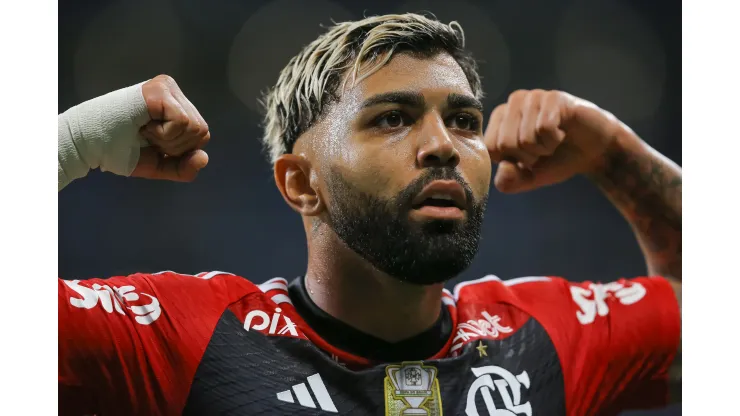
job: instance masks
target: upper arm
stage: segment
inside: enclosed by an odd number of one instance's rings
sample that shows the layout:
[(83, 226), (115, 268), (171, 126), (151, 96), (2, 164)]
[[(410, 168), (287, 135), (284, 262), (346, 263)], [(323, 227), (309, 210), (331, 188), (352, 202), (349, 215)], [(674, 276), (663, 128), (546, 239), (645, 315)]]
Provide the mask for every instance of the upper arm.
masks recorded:
[(666, 280), (662, 278), (641, 277), (634, 279), (624, 279), (606, 284), (584, 283), (569, 283), (568, 287), (572, 300), (572, 307), (576, 317), (575, 333), (578, 346), (574, 345), (582, 354), (574, 360), (581, 361), (581, 373), (577, 375), (579, 384), (594, 386), (586, 390), (585, 401), (601, 403), (606, 409), (648, 408), (667, 404), (669, 371), (676, 355), (680, 334), (680, 315), (674, 292)]
[[(218, 319), (201, 306), (215, 303), (211, 291), (200, 290), (181, 278), (170, 276), (141, 275), (79, 281), (58, 281), (59, 357), (59, 373), (60, 413), (65, 414), (76, 412), (126, 414), (175, 413), (188, 392), (191, 377), (205, 342), (209, 323)], [(187, 296), (198, 296), (197, 303), (195, 298), (187, 300)]]
[(545, 282), (516, 286), (517, 296), (535, 318), (543, 324), (557, 350), (563, 372), (569, 414), (592, 414), (594, 409), (601, 409), (601, 414), (615, 414), (622, 409), (658, 407), (667, 404), (669, 368), (676, 354), (680, 332), (679, 310), (673, 290), (665, 279), (641, 277), (602, 284), (589, 282), (577, 283), (558, 278), (552, 278)]

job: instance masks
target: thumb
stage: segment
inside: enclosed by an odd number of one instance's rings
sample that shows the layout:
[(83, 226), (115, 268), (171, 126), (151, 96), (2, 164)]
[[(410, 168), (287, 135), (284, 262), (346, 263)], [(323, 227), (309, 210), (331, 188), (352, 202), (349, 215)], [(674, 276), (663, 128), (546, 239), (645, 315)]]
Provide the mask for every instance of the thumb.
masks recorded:
[(209, 159), (207, 154), (202, 150), (196, 150), (185, 154), (179, 157), (173, 157), (164, 155), (150, 147), (141, 149), (139, 161), (131, 176), (151, 179), (166, 180), (180, 182), (189, 182), (194, 180), (201, 169), (207, 165)]
[(494, 179), (494, 185), (500, 192), (507, 193), (517, 193), (527, 191), (535, 188), (534, 176), (530, 170), (519, 166), (517, 163), (506, 160), (500, 162)]
[(542, 158), (529, 169), (522, 167), (518, 164), (508, 161), (502, 161), (499, 165), (494, 181), (496, 188), (503, 193), (518, 193), (533, 190), (542, 187), (556, 184), (564, 181), (571, 177), (577, 172), (578, 156), (572, 153), (564, 153), (559, 156), (555, 155), (547, 158)]

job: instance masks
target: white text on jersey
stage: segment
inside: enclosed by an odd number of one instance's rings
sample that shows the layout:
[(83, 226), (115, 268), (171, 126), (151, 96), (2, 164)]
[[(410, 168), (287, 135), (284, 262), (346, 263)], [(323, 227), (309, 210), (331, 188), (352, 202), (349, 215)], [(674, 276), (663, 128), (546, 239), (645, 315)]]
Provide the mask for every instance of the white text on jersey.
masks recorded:
[(590, 284), (588, 289), (578, 286), (571, 286), (570, 289), (574, 302), (579, 306), (580, 310), (576, 312), (577, 318), (581, 324), (585, 325), (593, 323), (597, 315), (604, 318), (609, 312), (609, 308), (606, 302), (607, 298), (613, 294), (619, 301), (622, 305), (630, 305), (635, 303), (642, 299), (646, 293), (646, 288), (639, 283), (633, 282), (626, 285), (618, 282), (603, 284)]
[[(248, 331), (252, 329), (260, 331), (265, 331), (267, 328), (267, 333), (273, 335), (277, 334), (282, 335), (288, 333), (293, 336), (298, 337), (295, 323), (287, 316), (281, 314), (282, 310), (278, 307), (272, 315), (272, 317), (262, 310), (251, 310), (246, 316), (244, 322), (244, 329)], [(283, 326), (278, 329), (281, 316), (283, 319)]]
[(492, 338), (498, 338), (503, 333), (510, 333), (513, 331), (511, 327), (500, 324), (501, 318), (497, 315), (492, 316), (485, 310), (480, 313), (486, 319), (470, 320), (458, 324), (457, 331), (450, 352), (454, 353), (467, 342), (481, 337)]
[[(123, 307), (131, 311), (135, 316), (136, 322), (143, 325), (149, 325), (159, 318), (161, 314), (161, 308), (159, 302), (155, 297), (143, 292), (139, 293), (135, 292), (135, 287), (129, 285), (117, 287), (117, 286), (102, 285), (95, 283), (90, 287), (81, 285), (79, 280), (63, 281), (69, 288), (78, 294), (82, 298), (70, 297), (69, 300), (71, 305), (78, 308), (85, 309), (91, 309), (95, 307), (99, 304), (106, 312), (111, 313), (115, 311), (122, 315), (125, 315)], [(149, 299), (149, 303), (145, 305), (132, 305), (129, 303), (139, 301), (141, 295)]]

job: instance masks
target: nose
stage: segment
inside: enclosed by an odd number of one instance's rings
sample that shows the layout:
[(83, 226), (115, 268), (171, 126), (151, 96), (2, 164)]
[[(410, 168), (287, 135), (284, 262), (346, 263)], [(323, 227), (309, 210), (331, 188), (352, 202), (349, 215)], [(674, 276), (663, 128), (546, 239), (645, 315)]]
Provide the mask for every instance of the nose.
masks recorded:
[(455, 167), (459, 164), (460, 156), (455, 144), (446, 127), (443, 120), (437, 114), (431, 114), (425, 118), (424, 123), (419, 136), (419, 144), (417, 154), (417, 163), (421, 168), (434, 167)]

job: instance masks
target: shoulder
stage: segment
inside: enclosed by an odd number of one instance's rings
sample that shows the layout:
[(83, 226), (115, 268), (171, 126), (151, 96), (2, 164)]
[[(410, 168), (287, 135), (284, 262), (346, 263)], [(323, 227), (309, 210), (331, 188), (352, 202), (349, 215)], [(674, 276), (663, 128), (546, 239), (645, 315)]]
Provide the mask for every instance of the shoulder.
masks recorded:
[[(155, 273), (137, 273), (126, 276), (115, 276), (104, 279), (59, 280), (58, 318), (59, 384), (74, 390), (82, 385), (87, 393), (92, 392), (107, 399), (101, 411), (111, 406), (114, 413), (136, 414), (149, 413), (156, 408), (168, 414), (180, 413), (189, 385), (222, 314), (234, 303), (255, 293), (263, 293), (257, 285), (235, 274), (217, 271), (191, 275), (168, 271)], [(165, 389), (171, 393), (165, 403), (155, 392)]]
[(572, 308), (572, 301), (568, 293), (568, 282), (562, 278), (549, 276), (527, 276), (504, 280), (494, 275), (488, 275), (478, 279), (459, 283), (454, 287), (452, 295), (462, 317), (466, 316), (463, 311), (477, 315), (483, 311), (500, 316), (506, 325), (514, 329), (519, 328), (532, 318), (550, 332), (554, 326), (561, 327), (563, 323), (572, 320), (566, 318), (570, 315), (575, 316), (575, 312)]
[(556, 276), (526, 276), (503, 280), (494, 275), (488, 275), (482, 278), (457, 284), (454, 288), (452, 294), (456, 302), (472, 303), (506, 303), (521, 309), (538, 318), (567, 313), (582, 325), (592, 322), (596, 314), (605, 314), (611, 304), (627, 306), (640, 303), (653, 304), (673, 300), (668, 281), (660, 277), (638, 277), (630, 279), (623, 278), (604, 283), (596, 283), (591, 281), (577, 282)]
[(590, 281), (578, 282), (552, 276), (522, 277), (505, 281), (490, 275), (479, 279), (458, 284), (452, 292), (459, 309), (470, 311), (485, 310), (509, 313), (490, 325), (500, 324), (516, 329), (524, 319), (533, 318), (544, 330), (555, 350), (563, 372), (569, 413), (584, 414), (590, 409), (616, 404), (627, 405), (630, 395), (641, 396), (635, 399), (651, 396), (651, 402), (664, 395), (667, 372), (680, 341), (680, 317), (678, 305), (669, 281), (661, 277), (648, 277), (622, 278), (602, 283)]
[(151, 273), (136, 273), (128, 275), (114, 276), (103, 278), (92, 278), (81, 280), (60, 280), (60, 284), (63, 282), (69, 286), (73, 286), (73, 282), (92, 287), (134, 286), (136, 288), (155, 288), (160, 291), (196, 289), (207, 289), (211, 291), (216, 291), (228, 289), (239, 289), (243, 291), (258, 290), (257, 285), (245, 278), (229, 272), (217, 271), (203, 272), (195, 274), (189, 274), (170, 271), (162, 271)]
[[(246, 278), (233, 273), (222, 271), (214, 271), (202, 272), (195, 274), (187, 274), (170, 271), (162, 271), (149, 274), (136, 274), (128, 277), (128, 279), (142, 279), (155, 286), (171, 290), (204, 290), (226, 298), (240, 297), (247, 294), (260, 291), (258, 285)], [(195, 293), (201, 295), (204, 293)]]
[(137, 273), (126, 276), (115, 276), (103, 279), (95, 278), (83, 280), (59, 280), (60, 311), (65, 304), (71, 310), (89, 310), (102, 309), (108, 312), (129, 310), (137, 319), (147, 321), (156, 320), (163, 308), (173, 312), (178, 311), (183, 312), (206, 308), (221, 308), (253, 293), (262, 293), (257, 285), (246, 279), (231, 273), (218, 271), (198, 273), (193, 275), (168, 271), (153, 273)]
[(494, 275), (487, 275), (478, 279), (458, 283), (453, 289), (452, 294), (456, 302), (462, 301), (467, 302), (486, 302), (509, 303), (517, 306), (538, 303), (544, 300), (555, 300), (569, 297), (569, 282), (561, 277), (549, 276), (527, 276), (504, 280)]

